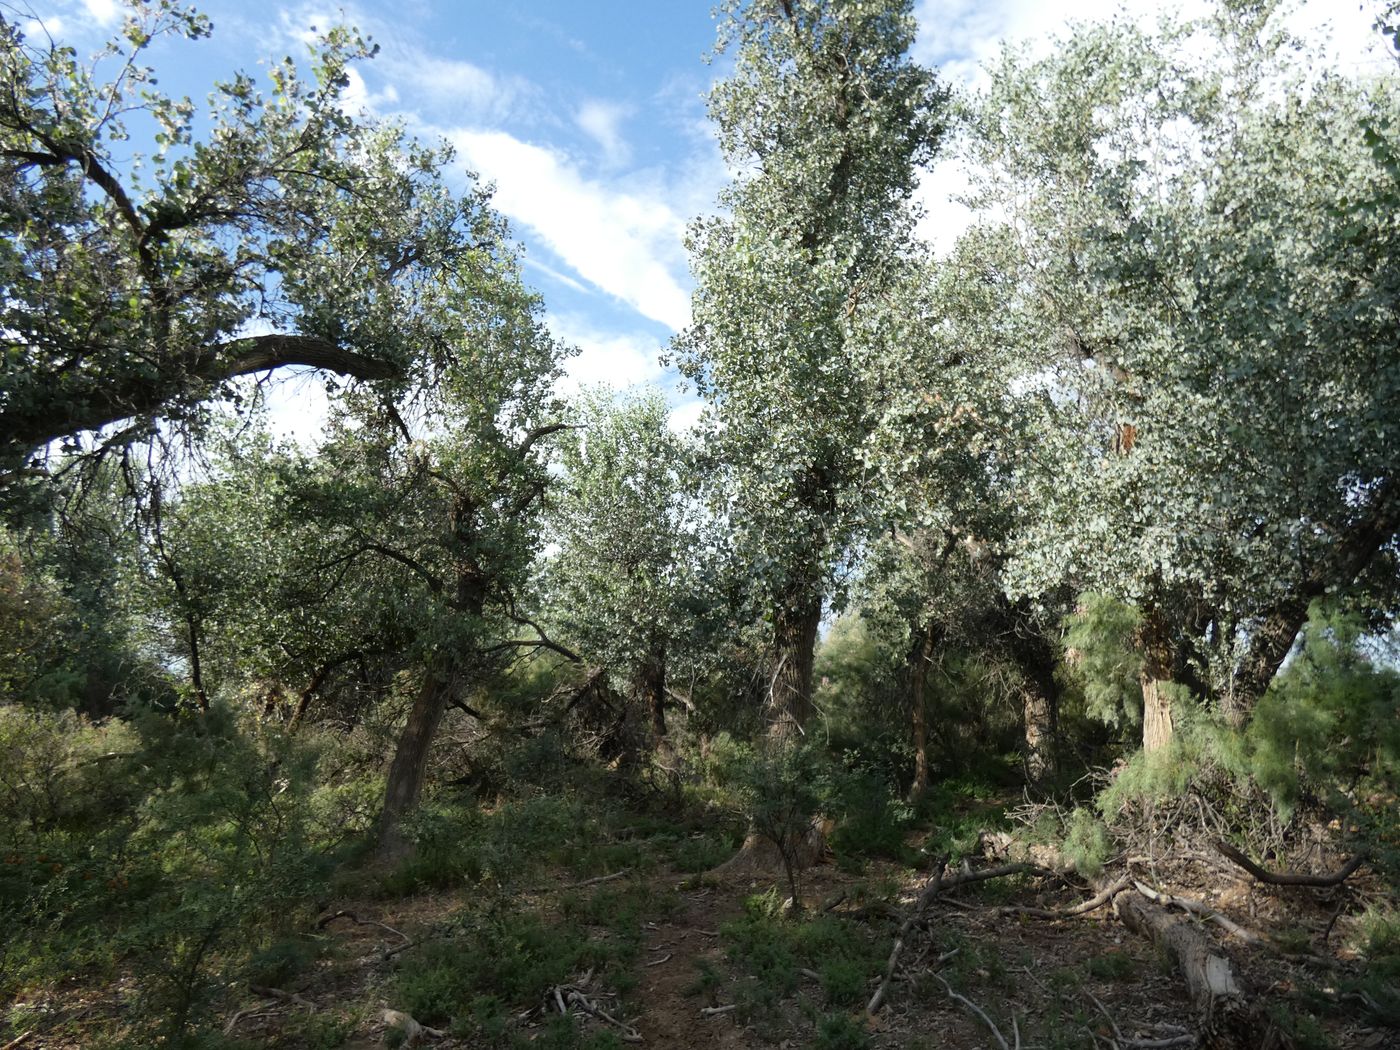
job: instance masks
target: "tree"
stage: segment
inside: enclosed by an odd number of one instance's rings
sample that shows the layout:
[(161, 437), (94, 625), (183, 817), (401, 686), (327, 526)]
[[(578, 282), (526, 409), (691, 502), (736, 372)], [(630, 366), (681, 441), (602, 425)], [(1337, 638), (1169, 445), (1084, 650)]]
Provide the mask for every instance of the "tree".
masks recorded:
[(678, 656), (677, 649), (691, 634), (698, 616), (689, 596), (694, 593), (694, 539), (685, 516), (685, 468), (683, 442), (669, 430), (666, 402), (654, 392), (619, 401), (603, 391), (586, 396), (579, 407), (578, 428), (560, 450), (564, 475), (551, 509), (551, 537), (557, 548), (544, 570), (550, 617), (562, 639), (591, 665), (607, 668), (622, 676), (649, 716), (654, 743), (660, 751), (668, 749), (665, 715), (668, 665)]
[[(13, 483), (50, 442), (129, 421), (106, 441), (110, 448), (147, 434), (155, 417), (186, 419), (209, 398), (238, 398), (229, 379), (288, 366), (304, 366), (364, 380), (403, 380), (416, 349), (435, 337), (423, 290), (439, 271), (459, 267), (477, 251), (476, 228), (487, 206), (483, 192), (453, 195), (438, 174), (448, 156), (407, 141), (400, 129), (348, 115), (343, 95), (350, 63), (375, 51), (351, 30), (333, 29), (316, 48), (310, 81), (289, 58), (271, 67), (269, 95), (246, 73), (216, 85), (207, 111), (160, 92), (142, 54), (160, 36), (197, 40), (211, 31), (207, 18), (171, 0), (132, 3), (119, 36), (92, 66), (81, 64), (71, 46), (35, 46), (14, 23), (0, 16), (0, 279), (6, 290), (0, 320), (5, 355), (0, 374), (0, 485)], [(132, 150), (130, 142), (154, 144), (149, 156)]]
[(1022, 378), (1009, 389), (1037, 449), (1020, 460), (1018, 500), (1035, 511), (1015, 538), (1008, 573), (1012, 593), (1034, 597), (1067, 585), (1134, 604), (1138, 610), (1144, 747), (1156, 750), (1172, 740), (1172, 698), (1204, 693), (1240, 722), (1288, 652), (1313, 596), (1351, 587), (1393, 541), (1400, 518), (1394, 471), (1400, 399), (1400, 343), (1396, 337), (1394, 182), (1375, 146), (1391, 143), (1400, 96), (1394, 76), (1359, 83), (1295, 59), (1272, 4), (1227, 3), (1211, 18), (1147, 33), (1122, 25), (1079, 30), (1046, 60), (1006, 53), (971, 113), (984, 219), (1014, 251), (989, 261), (1026, 338), (1008, 349), (1022, 360)]
[(906, 59), (914, 28), (908, 0), (877, 2), (797, 0), (732, 0), (721, 8), (719, 50), (734, 49), (735, 71), (711, 93), (710, 108), (726, 158), (740, 176), (720, 198), (727, 215), (697, 223), (689, 238), (696, 281), (691, 327), (674, 342), (679, 367), (708, 401), (703, 443), (712, 458), (716, 512), (731, 527), (737, 557), (752, 578), (751, 608), (764, 619), (771, 642), (769, 722), (777, 738), (801, 730), (810, 708), (814, 643), (833, 577), (866, 520), (859, 487), (867, 472), (862, 447), (881, 409), (876, 360), (891, 353), (889, 292), (907, 279), (913, 256), (911, 196), (918, 166), (929, 158), (941, 136), (945, 95), (932, 74)]

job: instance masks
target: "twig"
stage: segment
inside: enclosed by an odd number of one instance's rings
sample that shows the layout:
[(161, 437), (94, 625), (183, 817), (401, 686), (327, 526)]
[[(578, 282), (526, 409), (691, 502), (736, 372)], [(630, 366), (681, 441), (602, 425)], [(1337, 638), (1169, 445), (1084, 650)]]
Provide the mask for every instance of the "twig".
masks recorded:
[(1342, 883), (1359, 869), (1365, 860), (1365, 853), (1359, 853), (1354, 856), (1338, 871), (1329, 875), (1315, 875), (1303, 873), (1274, 873), (1263, 868), (1237, 849), (1222, 840), (1215, 843), (1218, 851), (1243, 869), (1260, 882), (1276, 886), (1334, 887)]
[(1123, 1036), (1121, 1030), (1112, 1016), (1101, 1001), (1085, 988), (1084, 993), (1108, 1021), (1114, 1033), (1115, 1038), (1118, 1043), (1123, 1043)]
[(27, 1041), (33, 1033), (35, 1029), (29, 1029), (0, 1047), (0, 1050), (15, 1050)]
[(1187, 1034), (1183, 1035), (1154, 1039), (1137, 1039), (1123, 1040), (1121, 1045), (1134, 1050), (1165, 1050), (1176, 1047), (1195, 1046), (1198, 1039), (1193, 1035)]
[(673, 953), (669, 953), (658, 959), (645, 963), (645, 966), (649, 968), (659, 966), (665, 963), (671, 959)]
[(1009, 906), (997, 909), (997, 915), (1022, 915), (1039, 918), (1052, 919), (1075, 917), (1089, 913), (1111, 902), (1112, 898), (1129, 887), (1133, 883), (1130, 877), (1121, 878), (1092, 898), (1072, 907), (1061, 909), (1051, 909)]
[(901, 926), (894, 941), (881, 981), (868, 1003), (866, 1010), (867, 1016), (872, 1016), (879, 1010), (895, 972), (906, 941), (914, 925), (941, 891), (944, 879), (944, 868), (948, 859), (946, 854), (936, 860), (933, 875), (916, 900), (915, 907)]
[(730, 1005), (711, 1007), (705, 1007), (701, 1008), (700, 1013), (704, 1016), (714, 1016), (724, 1014), (732, 1011), (738, 1009), (738, 1004), (730, 1004)]
[(625, 868), (611, 874), (599, 876), (564, 886), (562, 890), (573, 890), (611, 881), (622, 878), (631, 873), (631, 868)]
[(405, 942), (406, 946), (412, 944), (411, 939), (400, 931), (384, 923), (373, 920), (359, 919), (354, 912), (342, 910), (316, 920), (315, 929), (322, 929), (338, 919), (345, 918), (359, 925), (374, 926), (385, 930), (399, 937)]
[[(969, 999), (954, 991), (949, 983), (940, 975), (936, 973), (931, 975), (942, 984), (950, 998), (958, 1002), (983, 1021), (1003, 1050), (1013, 1050), (987, 1014), (976, 1004)], [(1016, 1040), (1019, 1048), (1019, 1033)]]
[(278, 999), (291, 1003), (311, 1012), (315, 1012), (319, 1008), (314, 1003), (297, 994), (270, 987), (250, 984), (248, 989), (254, 994), (267, 998)]

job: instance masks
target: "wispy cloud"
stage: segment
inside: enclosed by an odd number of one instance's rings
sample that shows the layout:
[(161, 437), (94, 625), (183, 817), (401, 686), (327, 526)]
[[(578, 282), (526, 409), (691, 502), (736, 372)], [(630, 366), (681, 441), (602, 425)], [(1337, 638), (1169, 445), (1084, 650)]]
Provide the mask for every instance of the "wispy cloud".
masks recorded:
[(121, 9), (115, 0), (82, 0), (82, 6), (91, 18), (101, 25), (108, 26), (118, 21), (121, 16)]
[(576, 314), (563, 313), (548, 315), (549, 328), (561, 341), (578, 347), (579, 353), (567, 361), (565, 378), (561, 384), (561, 392), (568, 394), (590, 386), (607, 386), (619, 390), (658, 380), (664, 374), (659, 359), (660, 344), (656, 339), (640, 333), (622, 333), (600, 330), (586, 318)]
[(595, 99), (584, 102), (577, 112), (575, 119), (577, 124), (599, 147), (605, 165), (611, 168), (621, 167), (631, 160), (631, 149), (621, 133), (620, 125), (632, 112), (630, 107)]
[(447, 136), (469, 167), (497, 185), (495, 205), (512, 220), (528, 228), (572, 270), (589, 283), (627, 303), (644, 316), (679, 331), (689, 320), (689, 299), (676, 274), (684, 265), (682, 242), (685, 222), (663, 195), (585, 178), (562, 153), (495, 130), (456, 130)]

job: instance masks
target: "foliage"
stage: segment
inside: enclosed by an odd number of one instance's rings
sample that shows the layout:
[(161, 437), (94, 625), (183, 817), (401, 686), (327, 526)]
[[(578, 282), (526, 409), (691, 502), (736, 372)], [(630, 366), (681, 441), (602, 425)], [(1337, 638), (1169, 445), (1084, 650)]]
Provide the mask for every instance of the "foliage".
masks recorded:
[(945, 95), (932, 74), (906, 58), (913, 35), (911, 4), (905, 1), (770, 4), (731, 1), (721, 7), (719, 49), (734, 54), (733, 73), (712, 90), (710, 109), (726, 159), (741, 176), (720, 197), (725, 215), (696, 223), (688, 238), (696, 280), (691, 326), (672, 345), (676, 363), (708, 404), (703, 420), (704, 474), (713, 507), (725, 518), (731, 548), (747, 576), (746, 607), (779, 635), (812, 627), (849, 545), (866, 526), (863, 448), (878, 419), (881, 393), (877, 361), (901, 352), (898, 300), (915, 282), (912, 198), (918, 165), (930, 157), (942, 131)]
[[(7, 19), (0, 34), (0, 75), (5, 83), (0, 132), (4, 140), (4, 330), (6, 334), (3, 469), (12, 471), (49, 441), (136, 417), (137, 424), (112, 438), (118, 445), (150, 432), (151, 415), (189, 419), (206, 398), (239, 401), (231, 377), (288, 364), (305, 364), (373, 380), (402, 376), (419, 347), (436, 333), (436, 299), (425, 276), (474, 266), (474, 241), (494, 221), (477, 190), (459, 198), (447, 190), (438, 172), (448, 155), (412, 144), (398, 128), (350, 116), (344, 101), (351, 64), (377, 49), (344, 27), (331, 30), (313, 47), (309, 75), (289, 59), (271, 66), (266, 87), (242, 72), (216, 85), (207, 108), (162, 93), (144, 57), (163, 37), (196, 41), (212, 30), (208, 18), (173, 0), (128, 5), (119, 34), (91, 66), (66, 45), (39, 46)], [(149, 153), (131, 149), (129, 142), (154, 144)], [(247, 334), (254, 318), (269, 334)]]
[(309, 840), (306, 802), (315, 768), (314, 754), (277, 735), (256, 739), (218, 706), (204, 716), (150, 712), (135, 716), (130, 727), (91, 727), (68, 714), (47, 715), (0, 707), (6, 753), (7, 791), (16, 808), (6, 811), (3, 833), (8, 858), (0, 874), (0, 905), (10, 931), (0, 973), (7, 989), (78, 972), (105, 975), (130, 967), (142, 976), (138, 1018), (174, 1038), (218, 1001), (208, 992), (258, 951), (258, 968), (269, 964), (260, 938), (282, 933), (325, 879), (324, 867)]

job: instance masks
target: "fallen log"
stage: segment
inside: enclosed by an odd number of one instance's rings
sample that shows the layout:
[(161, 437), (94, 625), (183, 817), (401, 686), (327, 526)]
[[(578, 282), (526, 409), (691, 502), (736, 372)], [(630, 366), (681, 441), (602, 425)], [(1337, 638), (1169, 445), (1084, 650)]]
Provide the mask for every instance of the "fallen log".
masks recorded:
[(1114, 909), (1119, 918), (1130, 930), (1149, 939), (1172, 960), (1185, 980), (1201, 1027), (1201, 1046), (1210, 1050), (1266, 1050), (1284, 1046), (1277, 1029), (1265, 1016), (1249, 993), (1231, 961), (1189, 920), (1171, 915), (1166, 909), (1155, 904), (1140, 892), (1133, 890), (1120, 893), (1114, 900)]

